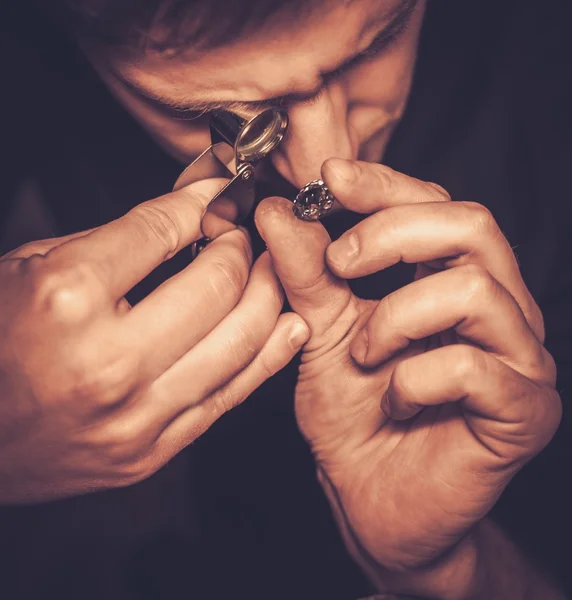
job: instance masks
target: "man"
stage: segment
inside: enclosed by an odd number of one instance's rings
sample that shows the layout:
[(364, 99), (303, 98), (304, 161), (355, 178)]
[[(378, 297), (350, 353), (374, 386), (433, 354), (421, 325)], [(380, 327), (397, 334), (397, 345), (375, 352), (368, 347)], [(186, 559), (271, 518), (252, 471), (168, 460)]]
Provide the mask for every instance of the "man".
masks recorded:
[[(319, 478), (347, 550), (379, 593), (426, 598), (563, 598), (549, 577), (487, 516), (512, 477), (550, 441), (561, 419), (554, 361), (544, 346), (545, 325), (534, 295), (553, 301), (547, 318), (560, 364), (566, 360), (570, 337), (558, 303), (569, 292), (567, 275), (545, 269), (563, 251), (568, 214), (554, 202), (532, 221), (521, 216), (531, 195), (521, 170), (532, 151), (524, 134), (520, 157), (502, 135), (508, 108), (518, 111), (516, 88), (478, 102), (478, 93), (495, 88), (495, 69), (478, 61), (473, 38), (451, 64), (470, 72), (475, 89), (447, 90), (447, 80), (426, 83), (420, 70), (409, 110), (430, 90), (427, 111), (452, 98), (461, 105), (459, 114), (448, 114), (447, 140), (427, 134), (432, 146), (417, 149), (426, 161), (415, 168), (410, 154), (415, 116), (395, 135), (392, 164), (410, 168), (416, 179), (379, 164), (408, 101), (426, 5), (424, 1), (361, 1), (255, 7), (242, 30), (214, 5), (154, 4), (148, 14), (134, 3), (77, 4), (69, 22), (84, 53), (112, 95), (162, 148), (186, 164), (209, 142), (201, 112), (220, 106), (246, 117), (272, 102), (286, 107), (291, 121), (287, 138), (271, 158), (277, 173), (297, 188), (321, 175), (344, 208), (368, 216), (362, 220), (340, 212), (328, 222), (335, 244), (321, 224), (296, 221), (288, 200), (271, 197), (258, 205), (251, 234), (260, 233), (268, 249), (252, 262), (249, 237), (238, 229), (216, 239), (193, 264), (129, 301), (125, 297), (151, 270), (199, 237), (201, 215), (220, 182), (206, 181), (158, 198), (159, 190), (118, 221), (93, 217), (90, 232), (76, 224), (67, 198), (61, 219), (71, 236), (24, 245), (2, 259), (3, 397), (2, 502), (37, 502), (133, 484), (148, 478), (252, 392), (280, 370), (279, 383), (292, 371), (280, 371), (303, 347), (295, 394), (296, 420), (315, 460)], [(291, 553), (270, 557), (281, 542), (262, 528), (252, 540), (260, 508), (259, 484), (221, 475), (215, 452), (234, 452), (229, 441), (200, 448), (195, 470), (209, 469), (203, 480), (220, 479), (220, 488), (239, 487), (229, 504), (197, 512), (197, 528), (206, 527), (208, 566), (222, 558), (227, 584), (197, 592), (197, 597), (276, 595), (254, 579), (277, 584), (280, 597), (307, 597), (316, 581), (301, 589), (305, 574), (295, 573), (291, 589), (281, 578), (288, 569), (272, 563), (296, 560)], [(508, 45), (531, 20), (529, 8), (506, 2), (491, 15), (483, 7), (458, 11), (452, 26), (462, 37), (472, 30), (459, 24), (462, 16), (493, 20), (489, 44), (506, 72), (519, 68)], [(269, 424), (258, 417), (247, 431), (266, 429), (243, 458), (267, 453), (274, 480), (286, 479), (306, 499), (295, 469), (287, 476), (267, 447)], [(509, 157), (470, 155), (479, 142), (463, 136), (488, 133), (471, 124), (463, 110), (495, 131), (491, 138), (508, 144)], [(94, 181), (101, 207), (110, 204), (96, 162), (80, 160), (69, 181)], [(316, 543), (312, 578), (323, 569), (326, 580), (315, 596), (334, 595), (326, 545)], [(253, 515), (245, 528), (220, 526), (232, 504)], [(535, 287), (529, 292), (504, 231), (525, 246), (519, 256)], [(105, 121), (77, 103), (63, 119)], [(133, 160), (133, 176), (142, 178), (136, 152), (114, 163), (120, 172)], [(314, 534), (300, 527), (288, 548), (303, 547)], [(44, 171), (45, 190), (61, 189), (61, 180)], [(417, 267), (392, 276), (385, 270), (400, 261)], [(133, 184), (127, 170), (117, 180), (127, 197)], [(29, 156), (30, 138), (15, 134), (23, 156)], [(463, 176), (449, 154), (466, 151), (459, 163), (470, 172)], [(292, 311), (281, 315), (283, 287)], [(279, 522), (287, 502), (268, 512)], [(436, 140), (446, 147), (431, 166)], [(79, 151), (63, 142), (59, 158)], [(439, 58), (439, 47), (430, 54), (419, 53), (420, 61)], [(538, 106), (559, 106), (557, 93)], [(519, 163), (518, 175), (505, 173), (513, 160)], [(525, 189), (523, 206), (510, 206)], [(460, 202), (462, 192), (481, 203)], [(277, 495), (264, 490), (262, 497), (274, 502)], [(489, 161), (500, 173), (486, 172)]]

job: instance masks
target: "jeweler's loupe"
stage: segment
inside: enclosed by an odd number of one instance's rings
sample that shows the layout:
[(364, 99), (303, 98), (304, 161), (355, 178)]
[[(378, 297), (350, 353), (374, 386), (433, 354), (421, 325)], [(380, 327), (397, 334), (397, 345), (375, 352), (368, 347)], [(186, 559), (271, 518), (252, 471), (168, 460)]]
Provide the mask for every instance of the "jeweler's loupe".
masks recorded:
[(194, 182), (210, 178), (226, 178), (230, 180), (219, 193), (213, 197), (203, 218), (201, 227), (204, 238), (193, 244), (192, 251), (193, 259), (209, 241), (232, 229), (244, 221), (252, 209), (255, 199), (254, 167), (262, 159), (272, 152), (280, 143), (284, 137), (288, 126), (288, 116), (285, 110), (278, 108), (270, 108), (261, 112), (248, 121), (232, 113), (225, 111), (212, 111), (210, 118), (210, 128), (211, 144), (178, 178), (173, 189), (177, 190)]

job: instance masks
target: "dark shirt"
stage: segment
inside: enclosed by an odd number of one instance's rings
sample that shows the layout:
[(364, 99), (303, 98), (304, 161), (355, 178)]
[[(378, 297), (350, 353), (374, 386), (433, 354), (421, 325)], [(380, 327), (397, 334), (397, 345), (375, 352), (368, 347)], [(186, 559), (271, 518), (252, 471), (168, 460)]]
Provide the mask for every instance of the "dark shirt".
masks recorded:
[[(36, 598), (132, 600), (187, 598), (353, 599), (371, 589), (346, 554), (316, 479), (311, 455), (296, 428), (293, 410), (294, 361), (152, 478), (134, 487), (30, 507), (0, 508), (0, 598)], [(525, 281), (542, 309), (546, 320), (548, 350), (556, 357), (564, 409), (563, 423), (551, 446), (514, 478), (492, 514), (536, 563), (551, 573), (572, 593), (571, 568), (572, 521), (571, 508), (572, 427), (566, 406), (572, 383), (572, 270), (569, 265), (572, 217), (570, 185), (572, 80), (571, 6), (566, 0), (465, 0), (461, 2), (429, 1), (414, 86), (405, 117), (396, 132), (384, 161), (398, 170), (443, 185), (456, 200), (473, 200), (489, 207), (516, 252)], [(40, 13), (23, 3), (0, 8), (2, 84), (3, 200), (28, 176), (37, 181), (63, 234), (99, 225), (123, 214), (137, 203), (169, 191), (180, 169), (110, 96), (71, 42)], [(411, 266), (401, 265), (351, 284), (364, 297), (379, 298), (411, 281)], [(137, 286), (129, 298), (135, 302), (187, 263), (184, 252)], [(328, 225), (334, 238), (360, 218), (349, 214), (333, 218)]]

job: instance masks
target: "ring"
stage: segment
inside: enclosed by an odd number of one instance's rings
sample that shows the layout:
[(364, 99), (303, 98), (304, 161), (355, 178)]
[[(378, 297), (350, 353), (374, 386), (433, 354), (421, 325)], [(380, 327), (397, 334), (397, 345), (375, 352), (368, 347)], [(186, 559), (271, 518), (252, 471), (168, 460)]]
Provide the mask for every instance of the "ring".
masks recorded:
[(334, 198), (329, 189), (321, 179), (317, 179), (312, 181), (304, 186), (299, 192), (293, 202), (293, 211), (295, 216), (301, 220), (310, 221), (314, 221), (319, 219), (327, 213), (332, 207), (334, 203)]

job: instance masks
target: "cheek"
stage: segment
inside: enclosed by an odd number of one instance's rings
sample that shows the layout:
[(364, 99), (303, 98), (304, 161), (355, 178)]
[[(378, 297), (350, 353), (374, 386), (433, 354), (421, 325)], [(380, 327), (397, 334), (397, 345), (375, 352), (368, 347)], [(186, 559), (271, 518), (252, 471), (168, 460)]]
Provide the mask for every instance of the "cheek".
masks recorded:
[(204, 122), (189, 124), (172, 122), (174, 121), (165, 117), (164, 124), (154, 128), (151, 133), (167, 152), (184, 164), (188, 164), (196, 158), (211, 144), (208, 123)]
[(394, 128), (404, 112), (412, 78), (413, 66), (405, 57), (396, 53), (394, 56), (386, 56), (359, 67), (347, 80), (347, 121), (348, 131), (354, 140), (354, 144), (359, 150), (359, 160), (379, 161)]
[(185, 121), (168, 116), (140, 99), (119, 83), (109, 74), (104, 70), (98, 69), (99, 74), (111, 93), (165, 151), (183, 164), (187, 164), (199, 155), (210, 143), (210, 135), (206, 117)]
[(401, 45), (391, 52), (374, 58), (352, 70), (345, 78), (344, 85), (346, 92), (348, 112), (347, 120), (350, 128), (362, 144), (374, 137), (389, 133), (403, 115), (412, 84), (416, 54), (416, 43)]
[(393, 114), (401, 108), (406, 100), (410, 90), (413, 71), (413, 61), (406, 55), (395, 53), (394, 54), (369, 63), (358, 68), (355, 73), (352, 73), (348, 82), (348, 106), (350, 110), (356, 108), (377, 107), (389, 115)]
[(177, 119), (164, 115), (152, 108), (144, 106), (135, 111), (132, 107), (131, 112), (140, 123), (165, 151), (184, 164), (191, 162), (211, 143), (207, 118), (204, 117), (187, 121)]

